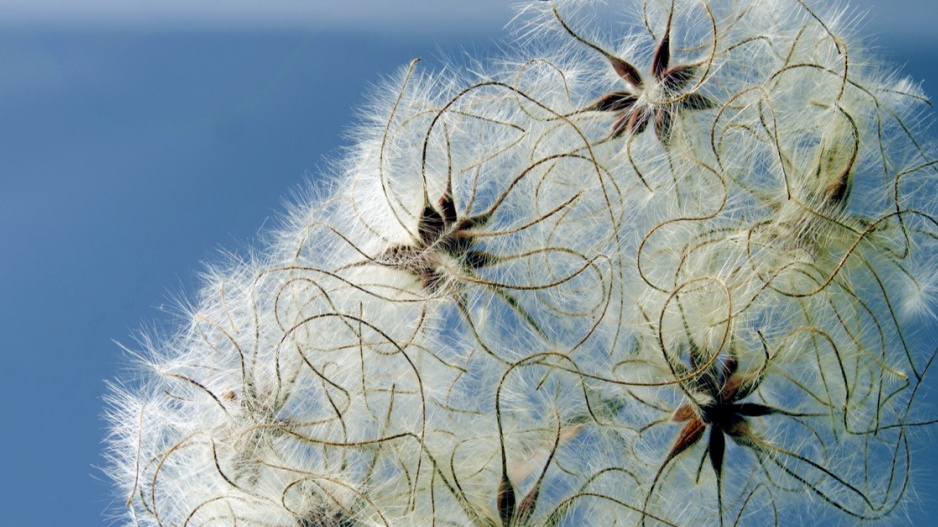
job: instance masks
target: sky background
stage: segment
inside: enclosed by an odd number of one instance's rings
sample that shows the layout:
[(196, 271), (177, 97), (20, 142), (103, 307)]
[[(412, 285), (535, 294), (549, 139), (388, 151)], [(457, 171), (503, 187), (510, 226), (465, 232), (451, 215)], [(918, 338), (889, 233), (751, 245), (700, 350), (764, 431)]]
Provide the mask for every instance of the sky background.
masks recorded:
[[(105, 380), (128, 376), (128, 360), (115, 341), (134, 347), (133, 335), (141, 328), (170, 328), (177, 299), (193, 297), (204, 262), (219, 260), (220, 251), (246, 252), (280, 212), (287, 197), (322, 174), (325, 159), (337, 157), (369, 85), (421, 55), (430, 69), (443, 54), (493, 54), (513, 11), (501, 0), (198, 0), (1, 0), (0, 5), (0, 277), (0, 353), (5, 361), (0, 368), (0, 524), (15, 527), (110, 525), (108, 511), (121, 506), (101, 471)], [(904, 73), (924, 81), (925, 92), (938, 97), (938, 37), (933, 36), (938, 6), (933, 0), (866, 1), (853, 5), (869, 12), (863, 19), (879, 54), (903, 66)], [(909, 513), (918, 521), (938, 515), (938, 453), (920, 452), (918, 486), (924, 509)]]

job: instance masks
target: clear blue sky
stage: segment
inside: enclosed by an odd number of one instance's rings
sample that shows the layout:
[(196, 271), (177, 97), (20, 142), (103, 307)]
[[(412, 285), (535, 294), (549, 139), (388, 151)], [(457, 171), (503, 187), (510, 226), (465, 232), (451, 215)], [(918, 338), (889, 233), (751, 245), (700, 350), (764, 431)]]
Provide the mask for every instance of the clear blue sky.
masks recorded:
[[(0, 4), (0, 220), (0, 351), (4, 359), (0, 374), (3, 428), (0, 439), (0, 523), (7, 527), (109, 525), (105, 512), (115, 497), (100, 471), (104, 381), (126, 373), (127, 360), (114, 340), (133, 346), (132, 334), (141, 326), (171, 327), (175, 299), (193, 296), (202, 262), (216, 260), (221, 249), (244, 253), (294, 190), (317, 177), (326, 157), (336, 156), (368, 85), (419, 55), (428, 60), (447, 52), (496, 53), (492, 43), (512, 14), (503, 0), (426, 0), (270, 1), (262, 12), (253, 8), (262, 2), (230, 1), (222, 1), (159, 0), (131, 2), (124, 0), (3, 0)], [(875, 4), (870, 0), (855, 5), (873, 9), (866, 22), (878, 35), (882, 54), (905, 66), (904, 72), (925, 81), (925, 91), (938, 98), (938, 36), (931, 37), (938, 10), (933, 0), (899, 0)], [(923, 452), (917, 484), (925, 507), (915, 518), (937, 518), (938, 454)]]

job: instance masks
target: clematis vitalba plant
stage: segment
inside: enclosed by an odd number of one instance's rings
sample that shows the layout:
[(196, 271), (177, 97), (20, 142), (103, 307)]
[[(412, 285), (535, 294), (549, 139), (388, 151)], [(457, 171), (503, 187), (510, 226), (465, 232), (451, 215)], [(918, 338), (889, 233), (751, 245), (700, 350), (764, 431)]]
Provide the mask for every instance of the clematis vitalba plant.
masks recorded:
[(311, 193), (255, 253), (210, 269), (186, 322), (167, 338), (141, 338), (139, 382), (117, 381), (109, 395), (108, 469), (126, 505), (125, 524), (143, 526), (367, 526), (792, 525), (810, 518), (818, 524), (899, 524), (916, 496), (915, 464), (938, 419), (929, 401), (936, 347), (933, 292), (938, 263), (937, 156), (923, 122), (928, 100), (916, 85), (877, 63), (837, 5), (820, 0), (555, 0), (524, 2), (516, 19), (519, 36), (497, 60), (435, 73), (415, 61), (379, 87), (327, 191)]

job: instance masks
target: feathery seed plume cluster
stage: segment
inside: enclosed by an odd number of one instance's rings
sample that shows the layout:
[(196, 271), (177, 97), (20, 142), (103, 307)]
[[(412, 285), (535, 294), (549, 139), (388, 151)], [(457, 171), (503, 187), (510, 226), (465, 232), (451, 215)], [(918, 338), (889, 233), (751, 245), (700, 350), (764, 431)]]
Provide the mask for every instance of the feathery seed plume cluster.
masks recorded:
[(109, 397), (109, 470), (127, 500), (127, 525), (300, 527), (331, 526), (787, 525), (805, 518), (850, 524), (898, 521), (912, 491), (913, 457), (923, 428), (936, 421), (924, 404), (936, 344), (929, 342), (938, 238), (934, 201), (938, 163), (916, 120), (927, 101), (914, 85), (877, 66), (856, 44), (839, 17), (813, 0), (554, 0), (527, 3), (517, 18), (517, 51), (470, 74), (427, 74), (415, 60), (377, 94), (328, 195), (296, 206), (263, 251), (210, 271), (185, 325), (170, 338), (142, 344), (143, 383), (115, 383)]

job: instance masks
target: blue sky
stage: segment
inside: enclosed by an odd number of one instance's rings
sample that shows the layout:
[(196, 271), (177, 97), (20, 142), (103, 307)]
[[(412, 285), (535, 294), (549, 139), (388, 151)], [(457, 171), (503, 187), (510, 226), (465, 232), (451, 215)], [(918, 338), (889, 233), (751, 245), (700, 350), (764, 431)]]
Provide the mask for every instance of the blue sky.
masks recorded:
[(72, 26), (76, 24), (99, 27), (201, 27), (255, 29), (263, 27), (271, 29), (309, 29), (340, 28), (348, 30), (391, 30), (397, 33), (422, 30), (431, 24), (451, 28), (470, 28), (499, 27), (511, 17), (511, 2), (500, 0), (447, 1), (431, 0), (351, 0), (340, 2), (317, 0), (205, 0), (196, 2), (189, 0), (4, 0), (0, 5), (0, 19), (16, 24)]
[[(4, 0), (0, 5), (0, 18), (4, 25), (35, 27), (42, 26), (101, 28), (178, 28), (275, 29), (373, 31), (396, 33), (422, 33), (429, 27), (463, 32), (488, 31), (502, 27), (510, 18), (517, 0), (349, 0), (336, 2), (324, 0), (139, 0)], [(848, 11), (864, 14), (875, 32), (902, 34), (908, 36), (927, 36), (933, 33), (938, 7), (933, 0), (851, 0)], [(847, 0), (838, 0), (835, 5), (847, 5)], [(817, 0), (809, 4), (820, 4), (822, 0)]]
[[(325, 159), (337, 156), (369, 85), (420, 55), (430, 68), (441, 53), (496, 53), (493, 43), (512, 14), (503, 1), (400, 0), (350, 0), (342, 2), (311, 0), (226, 1), (156, 0), (3, 0), (0, 4), (0, 222), (0, 333), (5, 361), (0, 371), (3, 431), (0, 435), (0, 522), (10, 526), (108, 525), (107, 509), (118, 504), (100, 470), (104, 381), (128, 373), (126, 358), (116, 341), (134, 347), (132, 335), (140, 328), (171, 329), (177, 300), (193, 296), (203, 262), (217, 260), (221, 251), (246, 252), (283, 208), (284, 200), (322, 172)], [(938, 97), (938, 37), (931, 37), (938, 7), (932, 0), (900, 0), (889, 3), (867, 0), (854, 5), (870, 11), (866, 18), (882, 54), (905, 66), (903, 72), (925, 81), (925, 92)], [(926, 502), (938, 495), (938, 454), (924, 453), (917, 488)], [(916, 518), (938, 517), (938, 505), (925, 503)]]

